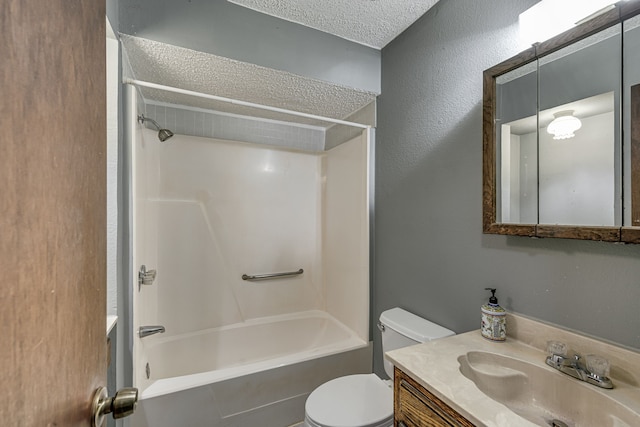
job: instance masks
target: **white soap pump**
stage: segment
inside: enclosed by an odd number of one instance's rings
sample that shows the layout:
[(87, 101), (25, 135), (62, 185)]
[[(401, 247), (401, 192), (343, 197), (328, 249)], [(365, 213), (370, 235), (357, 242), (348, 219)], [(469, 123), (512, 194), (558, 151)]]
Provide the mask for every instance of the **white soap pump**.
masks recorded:
[(506, 311), (498, 305), (498, 300), (495, 296), (496, 288), (485, 288), (485, 290), (491, 291), (492, 295), (489, 299), (488, 304), (482, 305), (481, 310), (482, 317), (481, 328), (481, 333), (483, 337), (495, 341), (506, 341)]

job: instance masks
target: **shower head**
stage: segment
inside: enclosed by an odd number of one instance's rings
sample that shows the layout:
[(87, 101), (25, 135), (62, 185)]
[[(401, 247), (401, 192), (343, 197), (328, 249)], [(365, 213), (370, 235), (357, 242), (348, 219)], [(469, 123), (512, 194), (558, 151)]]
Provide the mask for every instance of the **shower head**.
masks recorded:
[(147, 121), (151, 122), (156, 128), (158, 131), (158, 137), (161, 142), (163, 142), (170, 138), (174, 135), (172, 131), (170, 130), (161, 128), (157, 122), (156, 121), (141, 114), (141, 115), (138, 116), (138, 121), (142, 124), (143, 124)]
[(163, 142), (170, 138), (174, 135), (172, 131), (167, 129), (160, 129), (158, 133), (158, 137), (161, 142)]

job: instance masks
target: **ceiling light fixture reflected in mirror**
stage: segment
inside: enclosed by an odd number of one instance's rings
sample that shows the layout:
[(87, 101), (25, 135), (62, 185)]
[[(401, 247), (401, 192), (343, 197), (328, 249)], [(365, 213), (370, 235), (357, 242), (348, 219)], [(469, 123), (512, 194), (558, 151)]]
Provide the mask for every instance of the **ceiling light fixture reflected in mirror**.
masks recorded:
[(581, 121), (573, 115), (574, 111), (572, 110), (566, 110), (554, 113), (554, 120), (548, 125), (547, 130), (548, 133), (553, 135), (553, 140), (559, 140), (571, 138), (575, 136), (575, 131), (579, 130), (582, 125)]

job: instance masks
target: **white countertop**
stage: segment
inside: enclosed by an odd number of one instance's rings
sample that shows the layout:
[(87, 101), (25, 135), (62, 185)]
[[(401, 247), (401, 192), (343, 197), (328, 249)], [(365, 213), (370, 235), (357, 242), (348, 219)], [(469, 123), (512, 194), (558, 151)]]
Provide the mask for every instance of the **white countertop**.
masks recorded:
[[(516, 315), (509, 315), (507, 322), (507, 329), (511, 323), (511, 332), (506, 342), (493, 342), (482, 337), (479, 330), (466, 333), (388, 352), (384, 355), (392, 363), (477, 426), (495, 427), (532, 426), (537, 425), (521, 417), (504, 405), (494, 400), (479, 390), (473, 382), (461, 373), (458, 358), (472, 351), (495, 353), (509, 357), (540, 365), (545, 369), (553, 369), (544, 363), (546, 356), (546, 340), (564, 340), (572, 348), (581, 352), (584, 347), (593, 348), (593, 353), (600, 354), (610, 359), (612, 368), (612, 379), (617, 387), (606, 392), (633, 409), (635, 413), (640, 413), (640, 380), (640, 353), (618, 347)], [(620, 374), (622, 378), (613, 377)]]

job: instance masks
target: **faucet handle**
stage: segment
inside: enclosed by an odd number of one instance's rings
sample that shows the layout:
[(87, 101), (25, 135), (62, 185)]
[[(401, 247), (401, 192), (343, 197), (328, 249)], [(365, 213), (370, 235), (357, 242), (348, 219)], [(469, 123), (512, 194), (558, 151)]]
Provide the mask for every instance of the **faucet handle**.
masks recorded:
[(558, 341), (554, 341), (550, 340), (551, 341), (547, 341), (547, 353), (551, 356), (559, 356), (566, 357), (567, 355), (567, 345), (564, 343)]
[(585, 356), (585, 363), (588, 371), (599, 377), (609, 377), (610, 371), (610, 362), (605, 358), (594, 354), (590, 354)]

